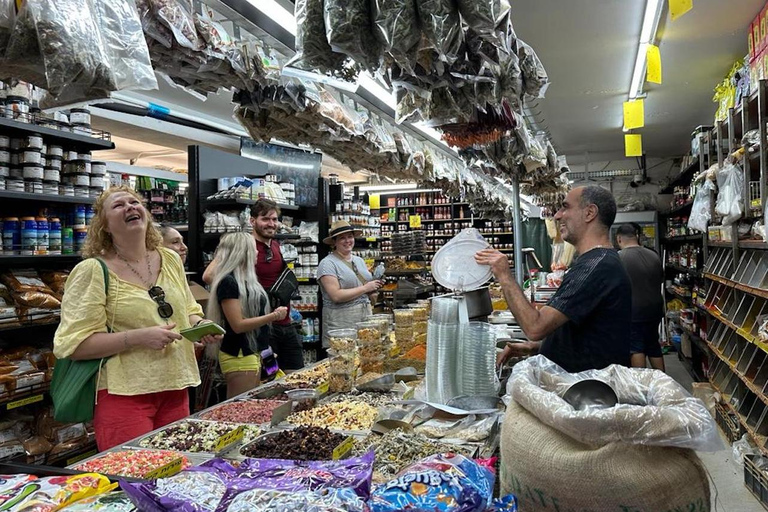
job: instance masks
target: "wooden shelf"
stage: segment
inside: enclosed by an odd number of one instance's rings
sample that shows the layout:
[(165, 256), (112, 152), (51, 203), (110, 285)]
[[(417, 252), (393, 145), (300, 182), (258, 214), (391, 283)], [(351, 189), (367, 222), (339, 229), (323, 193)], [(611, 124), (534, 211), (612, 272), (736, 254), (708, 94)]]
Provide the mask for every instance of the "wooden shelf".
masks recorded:
[(757, 297), (768, 299), (768, 290), (760, 288), (756, 288), (718, 276), (708, 273), (704, 273), (704, 277), (722, 284), (729, 287), (736, 289)]
[(731, 241), (709, 241), (708, 240), (707, 245), (711, 247), (722, 247), (731, 248), (733, 244)]
[(764, 250), (768, 250), (768, 242), (757, 240), (741, 240), (738, 244), (739, 248), (747, 249)]
[(69, 265), (73, 266), (83, 260), (81, 254), (69, 254), (67, 255), (0, 255), (0, 266), (8, 267), (12, 266), (19, 267), (35, 267), (40, 264), (45, 264), (49, 265), (54, 264)]

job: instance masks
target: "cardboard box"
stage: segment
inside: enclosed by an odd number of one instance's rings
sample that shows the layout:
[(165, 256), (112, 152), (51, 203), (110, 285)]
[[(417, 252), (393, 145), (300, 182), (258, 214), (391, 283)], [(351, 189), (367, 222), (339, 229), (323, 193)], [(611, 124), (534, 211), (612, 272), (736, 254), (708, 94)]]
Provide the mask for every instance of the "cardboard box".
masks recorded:
[(200, 285), (194, 282), (190, 282), (189, 284), (192, 294), (195, 299), (202, 307), (204, 311), (205, 311), (209, 297), (209, 292), (204, 288)]

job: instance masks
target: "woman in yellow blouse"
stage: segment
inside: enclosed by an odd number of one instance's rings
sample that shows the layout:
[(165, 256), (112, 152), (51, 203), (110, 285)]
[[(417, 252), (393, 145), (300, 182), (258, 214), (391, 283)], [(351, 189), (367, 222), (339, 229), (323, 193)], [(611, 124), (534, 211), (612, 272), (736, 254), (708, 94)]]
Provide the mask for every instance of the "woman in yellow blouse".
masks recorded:
[[(85, 360), (106, 358), (98, 378), (98, 391), (94, 413), (94, 426), (99, 450), (105, 450), (189, 415), (188, 387), (200, 384), (193, 343), (183, 338), (178, 332), (202, 322), (202, 308), (195, 301), (188, 287), (182, 262), (176, 253), (163, 247), (161, 236), (151, 224), (150, 215), (135, 192), (127, 187), (112, 187), (101, 195), (95, 206), (95, 215), (89, 229), (83, 253), (85, 259), (74, 268), (67, 281), (62, 302), (61, 321), (54, 338), (54, 352), (57, 357)], [(100, 258), (110, 270), (107, 293), (102, 267), (96, 258)], [(204, 343), (219, 341), (220, 337), (203, 338)]]

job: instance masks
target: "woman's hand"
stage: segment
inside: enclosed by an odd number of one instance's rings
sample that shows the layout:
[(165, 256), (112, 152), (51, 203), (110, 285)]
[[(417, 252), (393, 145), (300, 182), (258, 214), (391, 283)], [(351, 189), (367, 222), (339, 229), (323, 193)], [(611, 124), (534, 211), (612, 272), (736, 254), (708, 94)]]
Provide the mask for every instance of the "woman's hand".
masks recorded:
[(285, 319), (288, 313), (288, 311), (287, 307), (282, 306), (273, 310), (271, 314), (274, 318), (273, 322), (278, 321)]
[(169, 344), (183, 337), (179, 334), (172, 331), (176, 326), (175, 322), (167, 325), (145, 328), (140, 330), (140, 344), (148, 348), (156, 350), (162, 350)]
[(365, 284), (363, 287), (365, 291), (365, 294), (370, 294), (378, 291), (382, 286), (382, 281), (378, 280), (372, 280)]
[[(198, 341), (203, 345), (206, 345), (214, 343), (219, 343), (223, 340), (223, 335), (207, 335), (203, 337)], [(209, 323), (213, 323), (213, 320), (203, 319), (198, 322), (196, 326), (205, 324)]]

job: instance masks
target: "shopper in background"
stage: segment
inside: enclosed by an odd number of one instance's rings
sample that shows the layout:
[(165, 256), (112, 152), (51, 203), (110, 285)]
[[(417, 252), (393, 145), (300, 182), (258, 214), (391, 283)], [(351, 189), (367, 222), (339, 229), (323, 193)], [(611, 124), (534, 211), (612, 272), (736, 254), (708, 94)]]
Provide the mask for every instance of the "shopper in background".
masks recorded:
[[(160, 234), (152, 225), (150, 216), (137, 193), (128, 187), (110, 187), (95, 203), (95, 215), (89, 228), (83, 255), (86, 259), (73, 269), (67, 281), (61, 309), (61, 321), (54, 338), (55, 357), (80, 360), (105, 359), (98, 378), (98, 391), (93, 420), (99, 450), (105, 450), (189, 415), (188, 387), (200, 384), (193, 343), (183, 339), (178, 331), (204, 322), (201, 308), (195, 301), (187, 284), (182, 263), (177, 254), (163, 247)], [(96, 258), (101, 259), (109, 269), (109, 283), (105, 283), (102, 266)], [(209, 343), (220, 341), (221, 337), (206, 336), (202, 342)]]
[(617, 252), (610, 243), (609, 230), (616, 216), (616, 204), (610, 192), (598, 186), (574, 188), (567, 195), (555, 218), (560, 221), (560, 229), (564, 240), (574, 245), (579, 255), (565, 275), (562, 284), (546, 306), (538, 309), (531, 304), (512, 276), (506, 255), (492, 249), (481, 250), (475, 255), (476, 263), (490, 265), (496, 279), (501, 285), (510, 309), (531, 343), (508, 344), (498, 359), (500, 365), (512, 356), (532, 355), (538, 352), (570, 372), (578, 372), (590, 369), (600, 369), (614, 363), (628, 365), (630, 361), (630, 349), (626, 329), (631, 320), (631, 285)]
[(184, 242), (182, 235), (174, 227), (162, 224), (159, 229), (163, 242), (163, 246), (179, 254), (183, 265), (185, 264), (187, 259), (188, 249)]
[[(280, 210), (276, 203), (267, 199), (259, 199), (252, 208), (250, 222), (253, 228), (253, 237), (256, 241), (257, 249), (256, 274), (263, 287), (267, 290), (276, 282), (286, 266), (280, 250), (280, 243), (273, 239), (277, 231)], [(287, 373), (300, 369), (304, 367), (302, 345), (296, 328), (291, 324), (290, 313), (290, 304), (279, 304), (287, 309), (287, 315), (281, 320), (272, 323), (269, 343), (276, 356), (280, 369)], [(206, 269), (203, 275), (203, 280), (208, 284), (212, 283), (221, 259), (217, 256)]]
[(328, 346), (328, 332), (335, 329), (352, 328), (371, 314), (371, 301), (369, 296), (376, 293), (382, 285), (382, 281), (374, 280), (363, 259), (352, 254), (355, 243), (355, 237), (360, 237), (363, 231), (355, 230), (347, 221), (336, 221), (332, 226), (323, 242), (333, 247), (333, 251), (319, 262), (317, 270), (317, 277), (320, 284), (323, 300), (323, 312), (322, 323), (324, 348)]
[(664, 274), (662, 263), (656, 252), (640, 245), (639, 240), (641, 229), (638, 224), (621, 224), (616, 233), (616, 241), (621, 249), (619, 255), (631, 281), (632, 295), (632, 318), (630, 336), (631, 366), (645, 368), (647, 356), (653, 369), (665, 371), (663, 355), (659, 341), (659, 325), (664, 313), (664, 305), (662, 293)]
[(227, 382), (227, 397), (231, 398), (256, 387), (260, 383), (261, 362), (259, 353), (269, 347), (270, 323), (282, 320), (287, 316), (287, 307), (279, 307), (270, 313), (267, 294), (259, 282), (255, 272), (257, 255), (256, 242), (252, 236), (246, 233), (232, 233), (223, 236), (219, 246), (220, 253), (227, 255), (221, 261), (211, 288), (211, 293), (216, 299), (209, 301), (207, 315), (212, 320), (225, 328), (226, 332), (220, 347), (219, 364)]

